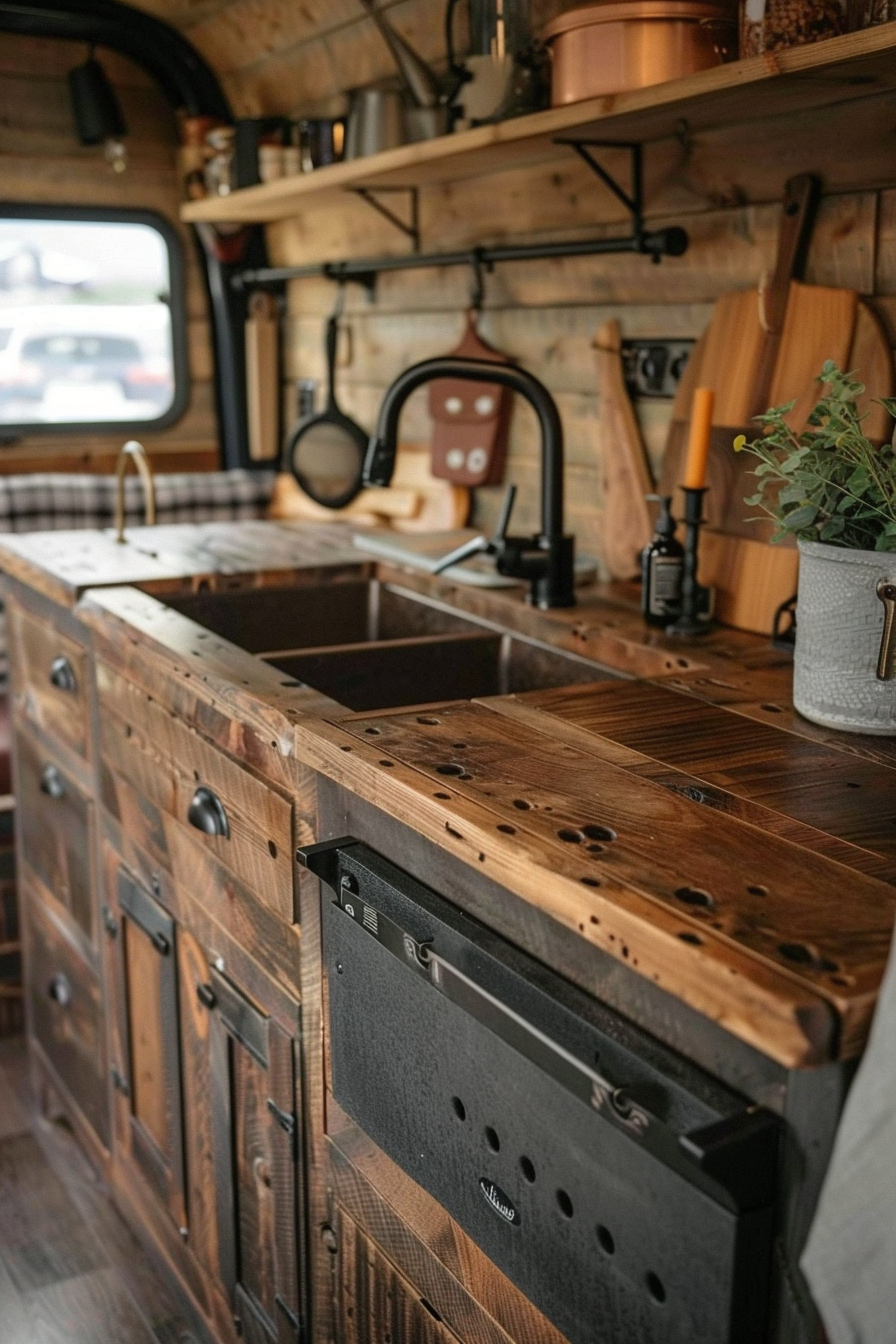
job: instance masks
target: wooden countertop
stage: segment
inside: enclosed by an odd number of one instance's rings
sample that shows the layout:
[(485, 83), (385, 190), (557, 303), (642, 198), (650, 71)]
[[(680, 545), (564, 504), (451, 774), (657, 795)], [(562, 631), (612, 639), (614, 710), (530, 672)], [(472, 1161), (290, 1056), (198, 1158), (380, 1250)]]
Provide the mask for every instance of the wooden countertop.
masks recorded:
[(61, 605), (72, 607), (88, 588), (115, 585), (138, 585), (148, 591), (163, 592), (204, 582), (208, 587), (257, 585), (262, 586), (288, 582), (295, 571), (349, 564), (356, 569), (364, 568), (364, 559), (352, 543), (352, 533), (341, 524), (295, 524), (251, 520), (128, 528), (124, 545), (117, 542), (113, 530), (80, 530), (0, 535), (0, 570)]
[[(191, 623), (132, 587), (89, 592), (78, 611), (105, 639), (127, 637), (143, 657), (157, 658), (160, 675), (184, 662), (184, 694), (205, 696), (222, 712), (416, 830), (427, 839), (789, 1068), (853, 1057), (863, 1048), (888, 954), (896, 907), (896, 741), (819, 730), (794, 713), (790, 700), (791, 661), (760, 638), (722, 629), (690, 645), (670, 642), (641, 623), (635, 589), (617, 586), (588, 589), (572, 611), (536, 613), (516, 590), (481, 590), (380, 564), (379, 575), (522, 634), (602, 662), (634, 678), (421, 710), (347, 716), (323, 696), (286, 687), (272, 669), (216, 637), (197, 648)], [(0, 568), (69, 606), (91, 585), (137, 583), (151, 590), (202, 583), (283, 584), (294, 570), (333, 566), (363, 573), (365, 566), (339, 526), (244, 523), (139, 530), (128, 549), (99, 533), (31, 535), (0, 540)]]

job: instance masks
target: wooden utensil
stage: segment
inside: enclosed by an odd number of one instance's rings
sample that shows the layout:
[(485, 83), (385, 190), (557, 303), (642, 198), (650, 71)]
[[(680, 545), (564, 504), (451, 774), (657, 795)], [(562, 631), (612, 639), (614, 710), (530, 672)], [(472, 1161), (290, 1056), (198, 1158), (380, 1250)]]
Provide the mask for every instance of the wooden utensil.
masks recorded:
[(821, 192), (820, 179), (810, 174), (803, 174), (790, 179), (785, 183), (775, 268), (769, 281), (760, 286), (760, 321), (764, 335), (758, 371), (753, 389), (754, 399), (748, 418), (761, 414), (768, 408), (767, 398), (778, 364), (778, 358), (787, 323), (791, 282), (803, 276), (808, 253), (809, 243)]
[(258, 290), (249, 300), (249, 315), (245, 324), (245, 352), (249, 456), (254, 461), (270, 461), (279, 455), (279, 419), (280, 391), (279, 323), (276, 300), (273, 295)]
[(653, 492), (653, 478), (640, 431), (625, 384), (621, 352), (620, 324), (613, 319), (601, 327), (594, 340), (601, 408), (599, 446), (603, 483), (602, 558), (612, 578), (630, 579), (638, 572), (640, 551), (650, 539), (652, 531), (651, 513), (644, 497)]

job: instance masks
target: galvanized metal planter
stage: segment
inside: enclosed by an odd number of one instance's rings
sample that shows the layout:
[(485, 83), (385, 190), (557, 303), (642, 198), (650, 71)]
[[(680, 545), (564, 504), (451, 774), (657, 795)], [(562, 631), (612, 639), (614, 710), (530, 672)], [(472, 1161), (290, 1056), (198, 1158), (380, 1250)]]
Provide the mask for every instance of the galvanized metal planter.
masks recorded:
[(799, 541), (800, 564), (793, 700), (798, 713), (822, 726), (868, 734), (896, 736), (896, 683), (893, 650), (887, 647), (891, 613), (896, 613), (896, 553), (850, 550), (819, 543)]

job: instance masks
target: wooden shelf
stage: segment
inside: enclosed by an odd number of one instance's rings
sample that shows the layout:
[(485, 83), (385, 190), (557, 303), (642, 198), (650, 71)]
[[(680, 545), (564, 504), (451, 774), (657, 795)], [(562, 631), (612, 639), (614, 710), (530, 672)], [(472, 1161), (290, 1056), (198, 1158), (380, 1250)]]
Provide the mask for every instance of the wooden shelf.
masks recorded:
[(237, 191), (228, 196), (186, 203), (180, 213), (186, 222), (267, 223), (292, 217), (304, 210), (332, 204), (333, 197), (357, 188), (423, 187), (549, 161), (565, 151), (556, 145), (557, 138), (572, 137), (644, 143), (672, 137), (684, 121), (692, 132), (830, 106), (896, 90), (896, 21), (841, 37), (727, 64), (692, 76), (634, 92), (592, 100), (454, 134)]

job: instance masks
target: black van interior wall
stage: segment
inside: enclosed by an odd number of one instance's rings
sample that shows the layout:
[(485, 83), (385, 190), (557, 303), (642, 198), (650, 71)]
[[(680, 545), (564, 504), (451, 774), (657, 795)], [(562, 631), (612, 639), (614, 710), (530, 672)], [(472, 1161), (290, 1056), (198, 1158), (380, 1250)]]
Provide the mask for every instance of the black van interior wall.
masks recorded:
[[(98, 147), (83, 147), (77, 141), (67, 80), (68, 70), (84, 62), (88, 49), (81, 43), (4, 34), (0, 46), (0, 177), (4, 199), (15, 202), (148, 208), (159, 212), (180, 231), (184, 246), (191, 393), (186, 413), (174, 426), (146, 436), (157, 470), (203, 470), (218, 467), (218, 452), (208, 300), (190, 232), (178, 222), (180, 190), (177, 166), (178, 135), (174, 111), (153, 79), (133, 63), (102, 48), (99, 53), (122, 107), (128, 127), (128, 168), (115, 174)], [(0, 448), (0, 473), (38, 470), (111, 472), (123, 436), (118, 432), (30, 436)]]

